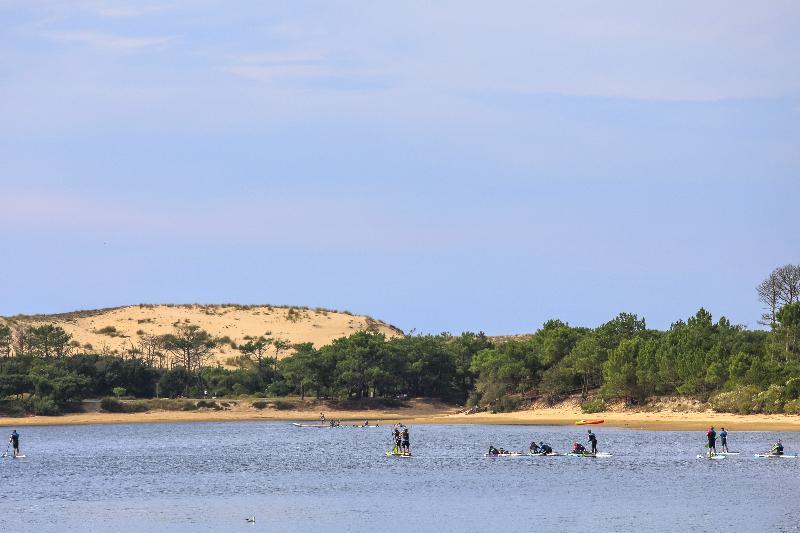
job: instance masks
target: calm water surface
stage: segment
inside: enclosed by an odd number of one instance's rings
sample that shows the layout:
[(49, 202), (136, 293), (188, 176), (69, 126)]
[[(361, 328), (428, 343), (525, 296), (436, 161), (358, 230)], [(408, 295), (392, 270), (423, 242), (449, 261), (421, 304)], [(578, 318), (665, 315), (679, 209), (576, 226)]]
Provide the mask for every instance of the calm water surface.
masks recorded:
[[(0, 531), (111, 531), (118, 533), (151, 531), (278, 532), (337, 531), (467, 532), (498, 531), (800, 531), (800, 459), (757, 460), (751, 456), (782, 436), (788, 453), (800, 452), (800, 434), (731, 433), (730, 448), (747, 453), (719, 461), (697, 460), (696, 455), (703, 452), (704, 433), (637, 431), (597, 427), (601, 450), (613, 452), (613, 458), (591, 459), (564, 457), (482, 458), (489, 444), (522, 451), (534, 437), (563, 452), (574, 438), (584, 439), (585, 429), (575, 427), (487, 426), (411, 426), (413, 459), (387, 458), (382, 453), (391, 447), (390, 427), (317, 429), (292, 427), (289, 423), (234, 422), (208, 423), (20, 427), (25, 460), (0, 460), (3, 489), (0, 493)], [(255, 525), (244, 521), (255, 515)]]

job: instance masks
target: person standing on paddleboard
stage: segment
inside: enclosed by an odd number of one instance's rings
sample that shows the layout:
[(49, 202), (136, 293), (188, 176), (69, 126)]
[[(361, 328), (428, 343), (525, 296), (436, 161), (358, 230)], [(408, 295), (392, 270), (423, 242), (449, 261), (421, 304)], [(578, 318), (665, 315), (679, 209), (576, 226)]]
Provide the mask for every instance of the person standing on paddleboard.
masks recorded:
[(401, 445), (402, 447), (402, 439), (400, 431), (398, 426), (396, 425), (393, 432), (393, 437), (395, 445), (393, 452), (400, 453), (402, 452)]
[(19, 435), (15, 429), (11, 432), (9, 443), (11, 444), (13, 451), (13, 456), (16, 457), (20, 455), (19, 450)]
[(711, 426), (706, 435), (708, 440), (709, 457), (716, 455), (716, 440), (717, 434), (713, 426)]
[(404, 454), (410, 454), (410, 447), (409, 432), (407, 427), (404, 427), (402, 434), (402, 445), (401, 449)]
[(596, 435), (591, 431), (593, 430), (588, 430), (588, 441), (590, 442), (591, 446), (591, 453), (596, 455), (597, 451), (597, 440)]
[(722, 427), (720, 432), (719, 435), (721, 442), (721, 448), (723, 453), (727, 453), (729, 451), (727, 445), (727, 438), (728, 432), (726, 431), (724, 427)]

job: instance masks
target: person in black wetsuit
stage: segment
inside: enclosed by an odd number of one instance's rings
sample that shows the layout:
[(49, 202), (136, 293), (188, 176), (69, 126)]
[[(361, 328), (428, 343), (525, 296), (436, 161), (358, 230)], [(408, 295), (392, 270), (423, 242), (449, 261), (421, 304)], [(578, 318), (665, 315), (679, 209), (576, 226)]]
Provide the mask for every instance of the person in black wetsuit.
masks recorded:
[(591, 431), (593, 430), (588, 430), (588, 441), (590, 442), (591, 446), (591, 453), (596, 455), (597, 451), (597, 440), (596, 435)]
[(9, 443), (11, 444), (13, 451), (13, 456), (16, 457), (20, 455), (19, 450), (19, 435), (15, 429), (11, 432)]
[(496, 456), (500, 453), (498, 449), (491, 445), (490, 445), (488, 453), (488, 455), (492, 456)]
[(401, 453), (402, 439), (399, 427), (396, 426), (393, 432), (393, 436), (395, 444), (395, 450), (397, 453)]
[(540, 452), (540, 448), (536, 443), (535, 441), (532, 441), (529, 448), (529, 453), (534, 454), (539, 454)]
[(406, 454), (410, 454), (410, 445), (409, 432), (407, 427), (404, 427), (402, 434), (402, 438), (401, 451)]
[(540, 442), (539, 445), (539, 453), (542, 455), (546, 455), (551, 454), (553, 453), (553, 449), (548, 445), (543, 443), (544, 442)]

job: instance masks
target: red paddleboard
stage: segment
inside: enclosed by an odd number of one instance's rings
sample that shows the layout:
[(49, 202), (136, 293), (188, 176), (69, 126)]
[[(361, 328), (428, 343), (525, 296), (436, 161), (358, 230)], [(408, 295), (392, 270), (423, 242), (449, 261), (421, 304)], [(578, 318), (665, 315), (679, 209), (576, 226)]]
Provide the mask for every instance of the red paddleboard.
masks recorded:
[(596, 419), (592, 420), (582, 420), (576, 421), (575, 425), (589, 425), (600, 424), (604, 423), (604, 419)]

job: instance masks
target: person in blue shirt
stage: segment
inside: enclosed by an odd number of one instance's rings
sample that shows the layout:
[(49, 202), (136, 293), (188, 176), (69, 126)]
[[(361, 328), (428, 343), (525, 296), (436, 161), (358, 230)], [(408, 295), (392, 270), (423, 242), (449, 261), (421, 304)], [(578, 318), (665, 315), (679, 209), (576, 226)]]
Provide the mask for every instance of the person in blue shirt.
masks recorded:
[(405, 454), (410, 454), (410, 441), (408, 428), (404, 427), (402, 434), (401, 451)]
[(540, 442), (539, 445), (540, 454), (545, 455), (551, 454), (553, 453), (553, 449), (548, 445), (543, 443), (544, 442)]
[(593, 430), (588, 430), (588, 441), (590, 442), (591, 446), (591, 453), (596, 455), (597, 451), (597, 440), (596, 435), (591, 431)]
[(11, 444), (13, 451), (13, 456), (16, 457), (20, 455), (19, 450), (19, 435), (15, 429), (11, 432), (9, 443)]
[(724, 427), (722, 427), (720, 432), (719, 435), (721, 442), (721, 448), (723, 453), (727, 453), (729, 451), (727, 445), (727, 438), (728, 432), (726, 431)]

